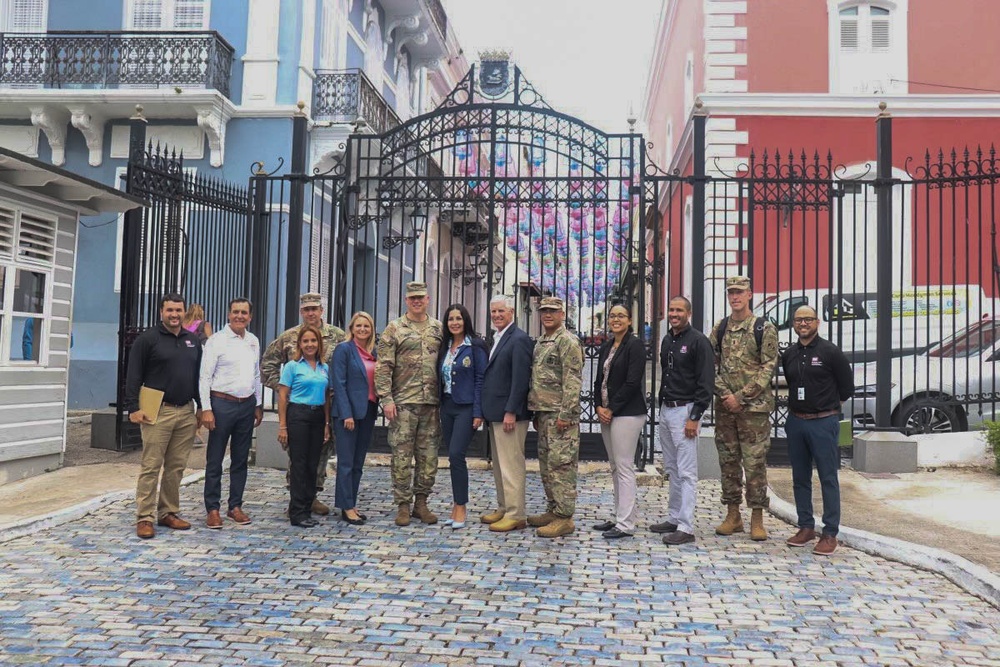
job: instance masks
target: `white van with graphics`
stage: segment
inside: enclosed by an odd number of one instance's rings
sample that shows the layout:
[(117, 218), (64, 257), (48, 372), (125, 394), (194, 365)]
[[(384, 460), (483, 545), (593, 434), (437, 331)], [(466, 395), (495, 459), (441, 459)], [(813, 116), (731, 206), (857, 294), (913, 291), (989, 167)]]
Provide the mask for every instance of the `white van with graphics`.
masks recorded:
[[(795, 310), (805, 304), (816, 309), (822, 321), (818, 334), (838, 345), (853, 363), (872, 361), (877, 356), (876, 341), (876, 326), (878, 310), (877, 292), (858, 292), (835, 295), (824, 289), (806, 289), (767, 294), (755, 299), (754, 313), (769, 320), (778, 328), (780, 344), (784, 347), (798, 339), (791, 324)], [(892, 293), (892, 339), (891, 357), (920, 353), (968, 325), (994, 313), (994, 302), (986, 296), (980, 285), (933, 285), (904, 288)]]

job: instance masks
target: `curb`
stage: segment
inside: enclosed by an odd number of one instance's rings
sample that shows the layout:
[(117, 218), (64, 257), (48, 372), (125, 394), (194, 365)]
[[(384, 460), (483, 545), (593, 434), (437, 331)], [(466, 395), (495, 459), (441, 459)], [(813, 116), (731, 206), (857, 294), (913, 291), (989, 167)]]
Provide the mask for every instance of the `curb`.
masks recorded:
[[(856, 529), (841, 526), (837, 539), (845, 546), (920, 569), (940, 574), (969, 593), (1000, 609), (1000, 577), (984, 567), (945, 550), (917, 544)], [(770, 514), (796, 527), (798, 521), (795, 506), (781, 498), (769, 487)], [(822, 525), (821, 516), (816, 516), (816, 526)]]
[[(54, 512), (18, 521), (0, 526), (0, 544), (40, 531), (59, 526), (79, 519), (108, 505), (119, 501), (136, 498), (134, 489), (111, 492)], [(204, 479), (205, 471), (199, 471), (181, 479), (181, 486), (186, 486)]]

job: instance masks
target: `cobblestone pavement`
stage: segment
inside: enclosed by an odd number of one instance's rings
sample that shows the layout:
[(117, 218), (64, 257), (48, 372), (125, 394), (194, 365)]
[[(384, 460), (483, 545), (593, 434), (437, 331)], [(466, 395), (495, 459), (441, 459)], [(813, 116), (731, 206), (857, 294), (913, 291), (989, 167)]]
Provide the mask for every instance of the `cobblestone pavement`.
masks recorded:
[[(464, 530), (418, 525), (399, 530), (392, 524), (387, 468), (378, 468), (365, 475), (360, 506), (369, 513), (369, 524), (356, 529), (330, 516), (312, 531), (290, 527), (282, 517), (285, 493), (280, 472), (252, 470), (245, 509), (255, 518), (252, 525), (174, 532), (165, 529), (145, 543), (133, 537), (131, 503), (116, 503), (80, 521), (0, 545), (0, 664), (172, 665), (397, 664), (628, 664), (648, 661), (680, 665), (1000, 665), (1000, 613), (938, 576), (843, 548), (827, 561), (783, 545), (788, 527), (770, 518), (771, 541), (753, 544), (746, 535), (723, 539), (709, 533), (720, 512), (715, 481), (700, 486), (697, 544), (670, 550), (644, 528), (665, 506), (666, 488), (642, 487), (643, 529), (633, 538), (608, 543), (588, 525), (609, 515), (610, 487), (606, 474), (582, 476), (576, 534), (548, 542), (525, 530), (500, 536), (473, 522)], [(471, 517), (493, 506), (492, 474), (473, 470)], [(443, 515), (449, 500), (447, 471), (441, 470), (432, 506)], [(200, 484), (182, 493), (188, 518), (200, 520)], [(530, 512), (541, 508), (541, 486), (536, 474), (529, 479)]]

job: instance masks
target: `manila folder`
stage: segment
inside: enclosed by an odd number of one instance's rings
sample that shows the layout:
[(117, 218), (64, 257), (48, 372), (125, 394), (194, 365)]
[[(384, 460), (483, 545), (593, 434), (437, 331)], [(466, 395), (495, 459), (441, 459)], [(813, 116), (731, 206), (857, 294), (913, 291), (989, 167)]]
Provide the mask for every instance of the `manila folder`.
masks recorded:
[(150, 424), (156, 423), (164, 395), (163, 391), (151, 388), (146, 386), (141, 386), (139, 394), (139, 409), (144, 413)]

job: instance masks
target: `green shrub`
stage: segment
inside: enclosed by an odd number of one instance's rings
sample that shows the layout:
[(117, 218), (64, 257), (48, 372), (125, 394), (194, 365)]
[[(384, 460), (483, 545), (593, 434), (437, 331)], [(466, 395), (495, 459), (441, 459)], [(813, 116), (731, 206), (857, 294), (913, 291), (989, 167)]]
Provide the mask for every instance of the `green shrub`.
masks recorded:
[(986, 433), (986, 440), (993, 452), (995, 462), (994, 467), (996, 474), (1000, 475), (1000, 422), (984, 422), (984, 429)]

